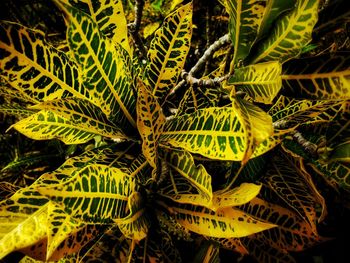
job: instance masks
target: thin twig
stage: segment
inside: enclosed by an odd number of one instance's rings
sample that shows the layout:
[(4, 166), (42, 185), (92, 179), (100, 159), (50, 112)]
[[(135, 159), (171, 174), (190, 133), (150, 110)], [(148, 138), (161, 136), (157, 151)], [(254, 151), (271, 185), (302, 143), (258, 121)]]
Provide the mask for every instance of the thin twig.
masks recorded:
[(292, 132), (293, 139), (309, 154), (313, 157), (316, 158), (317, 158), (318, 154), (317, 152), (318, 146), (304, 138), (302, 134), (298, 131), (297, 132), (296, 130)]
[[(230, 42), (229, 34), (225, 34), (225, 35), (221, 37), (216, 41), (206, 50), (202, 56), (197, 62), (191, 69), (188, 73), (184, 71), (181, 73), (180, 77), (183, 78), (171, 91), (168, 95), (168, 96), (173, 94), (185, 84), (186, 82), (191, 84), (195, 84), (207, 86), (214, 86), (219, 83), (228, 78), (228, 76), (224, 76), (220, 78), (216, 78), (211, 80), (205, 80), (197, 79), (193, 77), (200, 69), (211, 57), (216, 51), (226, 44)], [(166, 97), (165, 102), (167, 99)]]
[(140, 36), (139, 31), (141, 23), (142, 15), (144, 4), (144, 0), (136, 0), (135, 3), (134, 9), (135, 13), (135, 18), (133, 23), (128, 24), (129, 31), (132, 36), (134, 40), (134, 43), (137, 49), (140, 51), (142, 58), (146, 59), (147, 57), (147, 52)]

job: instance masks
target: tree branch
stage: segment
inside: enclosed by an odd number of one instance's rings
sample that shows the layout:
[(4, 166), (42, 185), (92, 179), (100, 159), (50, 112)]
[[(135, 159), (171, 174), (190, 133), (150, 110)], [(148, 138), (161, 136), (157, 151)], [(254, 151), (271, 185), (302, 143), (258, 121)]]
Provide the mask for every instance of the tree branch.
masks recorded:
[(223, 46), (229, 43), (230, 42), (229, 35), (230, 34), (225, 34), (225, 35), (221, 37), (216, 41), (206, 50), (202, 56), (197, 62), (191, 69), (189, 72), (183, 71), (182, 72), (180, 76), (183, 80), (182, 80), (172, 89), (168, 95), (165, 100), (166, 101), (168, 97), (169, 96), (173, 94), (179, 89), (187, 83), (192, 84), (196, 84), (206, 86), (214, 86), (226, 79), (228, 78), (228, 75), (219, 78), (204, 80), (193, 77), (201, 68), (212, 56), (215, 52)]

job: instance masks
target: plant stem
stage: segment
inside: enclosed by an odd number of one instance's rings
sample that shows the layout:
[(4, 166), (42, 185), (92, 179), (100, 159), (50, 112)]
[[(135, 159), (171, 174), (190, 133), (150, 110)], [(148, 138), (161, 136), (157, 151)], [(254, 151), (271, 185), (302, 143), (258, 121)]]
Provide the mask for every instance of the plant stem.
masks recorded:
[(134, 43), (136, 47), (140, 52), (142, 54), (140, 54), (143, 59), (147, 59), (147, 52), (140, 36), (139, 31), (141, 23), (142, 15), (144, 4), (144, 0), (136, 0), (134, 8), (135, 14), (135, 18), (133, 23), (128, 24), (129, 31), (132, 36), (134, 40)]

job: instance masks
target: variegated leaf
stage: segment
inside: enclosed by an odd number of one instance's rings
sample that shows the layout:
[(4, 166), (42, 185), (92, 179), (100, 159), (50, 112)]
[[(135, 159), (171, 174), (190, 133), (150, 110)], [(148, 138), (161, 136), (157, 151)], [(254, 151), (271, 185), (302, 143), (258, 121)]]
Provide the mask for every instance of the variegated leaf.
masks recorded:
[(180, 175), (188, 180), (188, 183), (192, 184), (205, 201), (206, 202), (201, 205), (206, 206), (210, 206), (213, 197), (211, 181), (211, 176), (208, 174), (203, 165), (196, 165), (191, 154), (189, 152), (182, 150), (177, 150), (173, 149), (170, 151), (165, 152), (164, 157), (167, 163), (167, 165), (173, 169)]
[(158, 142), (160, 135), (163, 130), (164, 125), (165, 121), (165, 117), (159, 104), (156, 99), (143, 83), (140, 79), (138, 85), (137, 113), (137, 127), (142, 139), (142, 151), (144, 155), (149, 163), (155, 170), (157, 169), (158, 151)]
[(135, 181), (128, 175), (123, 172), (119, 169), (100, 164), (93, 164), (85, 167), (75, 174), (72, 178), (60, 183), (52, 185), (41, 185), (37, 186), (37, 190), (43, 195), (48, 197), (63, 206), (65, 212), (78, 220), (85, 222), (104, 223), (111, 223), (113, 219), (125, 217), (127, 214), (127, 205), (128, 199), (135, 186)]
[(297, 214), (304, 220), (309, 223), (311, 228), (316, 234), (316, 199), (313, 194), (313, 191), (303, 177), (301, 170), (297, 167), (287, 158), (283, 158), (282, 154), (280, 158), (276, 156), (271, 166), (266, 175), (265, 180), (272, 190)]
[(299, 55), (303, 47), (311, 41), (311, 35), (313, 28), (317, 21), (318, 8), (319, 0), (306, 0), (304, 1), (297, 1), (297, 4), (292, 11), (288, 13), (281, 18), (277, 20), (275, 25), (270, 34), (259, 46), (256, 53), (249, 61), (255, 64), (258, 62), (271, 61), (279, 61), (282, 63)]
[(217, 212), (210, 211), (209, 209), (197, 206), (186, 205), (182, 207), (172, 207), (176, 221), (191, 231), (203, 235), (211, 237), (231, 238), (234, 237), (242, 237), (246, 236), (275, 227), (277, 225), (262, 222), (255, 219), (244, 212), (241, 211), (232, 207), (221, 209)]
[(219, 243), (221, 247), (222, 247), (225, 249), (231, 250), (236, 252), (243, 256), (249, 254), (247, 250), (241, 241), (241, 238), (225, 238), (227, 239), (219, 238), (214, 238), (210, 239), (213, 240)]
[(251, 157), (252, 158), (254, 158), (264, 154), (271, 150), (282, 142), (284, 138), (294, 130), (296, 130), (294, 128), (290, 128), (290, 129), (279, 130), (275, 129), (272, 135), (257, 145)]
[(320, 239), (318, 235), (313, 232), (308, 222), (301, 220), (299, 216), (293, 212), (285, 208), (255, 197), (252, 201), (242, 206), (238, 207), (240, 210), (244, 211), (255, 218), (278, 225), (279, 226), (256, 234), (254, 234), (266, 241), (269, 246), (282, 251), (300, 251), (316, 244)]
[(233, 106), (241, 122), (244, 126), (245, 135), (247, 142), (247, 148), (242, 161), (243, 164), (247, 162), (252, 155), (257, 145), (258, 145), (268, 139), (273, 133), (272, 118), (265, 112), (255, 105), (243, 100), (238, 97), (234, 97), (230, 96), (233, 103)]
[(167, 122), (161, 135), (160, 140), (163, 145), (167, 143), (172, 146), (182, 148), (190, 152), (197, 153), (210, 158), (214, 159), (239, 161), (243, 159), (245, 153), (247, 148), (247, 140), (244, 128), (234, 109), (230, 107), (224, 108), (211, 108), (199, 110), (193, 113), (173, 118)]
[(45, 101), (61, 97), (71, 93), (78, 97), (82, 98), (86, 96), (86, 90), (81, 84), (81, 79), (79, 75), (77, 66), (71, 62), (67, 56), (46, 43), (43, 32), (38, 31), (34, 31), (19, 25), (11, 23), (2, 23), (0, 26), (0, 55), (1, 59), (0, 64), (0, 75), (15, 89), (20, 93), (25, 94), (24, 97), (29, 97), (36, 102)]
[(216, 210), (234, 206), (238, 206), (246, 203), (250, 201), (258, 195), (262, 186), (250, 183), (242, 183), (241, 185), (232, 189), (227, 190), (223, 190), (214, 192), (213, 200), (213, 204), (211, 208), (211, 209)]
[(236, 91), (242, 91), (248, 94), (250, 98), (257, 102), (271, 104), (273, 100), (278, 93), (282, 85), (281, 74), (282, 69), (281, 64), (277, 61), (270, 62), (262, 63), (252, 65), (245, 67), (236, 69), (233, 76), (228, 80), (228, 84), (233, 84)]
[(81, 250), (78, 256), (79, 262), (85, 262), (89, 263), (98, 262), (102, 259), (105, 259), (106, 262), (127, 262), (130, 254), (132, 240), (125, 237), (119, 230), (115, 224), (114, 226), (110, 227), (105, 231), (100, 236), (98, 240), (93, 240), (92, 244), (89, 246), (87, 251)]
[(329, 160), (332, 162), (337, 161), (350, 163), (350, 141), (348, 140), (344, 142), (337, 145), (332, 151), (330, 155)]
[(75, 98), (65, 98), (45, 102), (31, 107), (33, 109), (38, 109), (47, 111), (52, 112), (65, 119), (72, 123), (77, 129), (88, 131), (92, 133), (111, 138), (117, 138), (122, 139), (126, 138), (120, 128), (110, 122), (105, 114), (101, 110), (101, 109), (93, 104), (86, 100)]
[(220, 99), (221, 91), (216, 87), (202, 87), (200, 86), (196, 87), (190, 86), (186, 91), (182, 99), (181, 99), (177, 114), (177, 116), (181, 116), (181, 115), (193, 113), (199, 109), (203, 109), (211, 107), (217, 107)]
[(123, 125), (130, 125), (136, 128), (135, 115), (135, 109), (136, 99), (131, 87), (132, 83), (132, 76), (127, 74), (129, 65), (125, 65), (122, 55), (121, 47), (113, 45), (111, 41), (105, 38), (99, 29), (97, 24), (86, 14), (71, 6), (60, 4), (60, 6), (67, 14), (69, 23), (67, 36), (70, 48), (74, 53), (75, 58), (77, 62), (81, 67), (83, 81), (87, 97), (91, 102), (99, 107), (111, 120), (116, 120)]
[(8, 254), (12, 252), (32, 245), (46, 238), (47, 230), (47, 218), (48, 216), (47, 211), (48, 205), (44, 205), (32, 214), (24, 218), (20, 221), (15, 220), (17, 226), (0, 238), (0, 258), (4, 257)]
[(285, 250), (276, 248), (270, 245), (269, 243), (263, 235), (263, 237), (254, 235), (250, 237), (241, 238), (241, 241), (244, 245), (249, 251), (249, 255), (250, 255), (258, 261), (256, 262), (265, 262), (296, 263), (295, 259), (288, 253)]
[(15, 129), (21, 133), (32, 139), (39, 140), (45, 140), (57, 138), (67, 144), (74, 144), (85, 143), (97, 135), (93, 133), (88, 129), (84, 127), (82, 128), (77, 126), (72, 122), (50, 111), (43, 110), (39, 112), (34, 114), (27, 118), (23, 119), (10, 127)]
[(4, 115), (8, 115), (17, 117), (18, 119), (22, 119), (30, 116), (36, 113), (38, 111), (33, 109), (28, 109), (22, 106), (11, 103), (13, 104), (4, 104), (0, 105), (0, 113), (3, 113)]
[(23, 104), (28, 104), (30, 105), (37, 102), (37, 100), (32, 98), (27, 94), (23, 91), (17, 89), (13, 87), (8, 83), (4, 80), (3, 81), (2, 77), (0, 72), (0, 95), (3, 97), (5, 102), (10, 104), (13, 100), (17, 100), (18, 101), (23, 102)]
[(274, 126), (285, 129), (286, 128), (294, 128), (301, 124), (307, 124), (324, 122), (328, 122), (333, 120), (341, 110), (343, 103), (338, 101), (323, 101), (301, 100), (292, 99), (284, 96), (280, 96), (278, 100), (274, 105), (269, 111), (270, 116), (271, 115), (274, 122)]
[(294, 7), (297, 0), (268, 0), (266, 4), (266, 9), (264, 13), (264, 16), (261, 22), (259, 34), (259, 38), (268, 35), (269, 32), (273, 26), (273, 24), (280, 15), (285, 12), (290, 10)]
[(249, 53), (251, 48), (257, 37), (261, 24), (264, 14), (267, 0), (260, 1), (254, 0), (247, 1), (235, 0), (225, 0), (224, 3), (227, 11), (230, 17), (229, 20), (229, 30), (232, 43), (234, 47), (233, 63), (236, 64), (240, 60), (244, 59)]
[(191, 2), (181, 7), (166, 17), (161, 27), (156, 31), (150, 47), (148, 55), (150, 63), (146, 68), (145, 75), (147, 81), (150, 89), (161, 105), (164, 101), (165, 97), (176, 84), (177, 80), (184, 65), (187, 54), (190, 48), (190, 42), (192, 34), (192, 4)]
[(199, 250), (192, 261), (194, 263), (200, 263), (204, 262), (209, 263), (215, 263), (220, 262), (219, 252), (219, 248), (218, 246), (208, 242), (203, 242), (203, 243), (199, 248)]
[(129, 215), (124, 218), (115, 220), (120, 230), (126, 237), (134, 240), (139, 241), (143, 239), (147, 236), (148, 229), (150, 226), (150, 221), (148, 217), (147, 217), (145, 205), (141, 195), (139, 192), (133, 192), (129, 197), (128, 203), (129, 209)]
[(48, 205), (48, 218), (47, 241), (47, 247), (46, 260), (58, 260), (68, 255), (79, 251), (89, 240), (93, 238), (97, 231), (96, 226), (88, 226), (84, 224), (79, 223), (61, 209), (59, 205), (51, 202)]
[(286, 63), (283, 68), (282, 83), (283, 87), (281, 91), (283, 95), (301, 99), (305, 98), (315, 100), (331, 100), (350, 99), (350, 55), (346, 52), (339, 52), (334, 54), (295, 60)]
[(103, 34), (109, 38), (114, 42), (120, 44), (126, 50), (127, 50), (131, 56), (131, 52), (128, 40), (127, 27), (126, 18), (124, 13), (122, 1), (118, 0), (78, 0), (59, 0), (62, 2), (73, 6), (85, 12), (90, 15), (94, 22), (96, 22), (100, 30)]

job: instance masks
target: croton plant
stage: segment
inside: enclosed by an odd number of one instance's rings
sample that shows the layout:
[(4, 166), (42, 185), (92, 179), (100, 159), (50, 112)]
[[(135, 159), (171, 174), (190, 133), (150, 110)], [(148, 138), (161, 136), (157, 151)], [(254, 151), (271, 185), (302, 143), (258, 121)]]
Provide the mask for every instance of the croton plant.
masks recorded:
[[(327, 201), (323, 195), (335, 188), (345, 196), (350, 189), (350, 143), (349, 139), (350, 57), (346, 50), (348, 43), (339, 46), (333, 41), (320, 41), (330, 38), (329, 32), (338, 32), (349, 20), (349, 12), (343, 9), (345, 1), (295, 0), (220, 0), (211, 4), (222, 11), (220, 29), (212, 32), (200, 32), (200, 22), (195, 22), (195, 10), (200, 8), (201, 1), (154, 1), (150, 3), (115, 0), (52, 0), (65, 23), (65, 39), (56, 40), (38, 27), (33, 28), (11, 21), (0, 21), (0, 86), (2, 121), (1, 150), (0, 259), (19, 253), (19, 262), (217, 262), (228, 249), (238, 256), (251, 256), (259, 262), (295, 262), (290, 252), (302, 251), (326, 240), (318, 234), (319, 225), (327, 218)], [(151, 12), (142, 17), (143, 4), (162, 13), (163, 21), (152, 22)], [(150, 40), (143, 38), (139, 31), (157, 27), (156, 31), (148, 32)], [(203, 50), (197, 48), (200, 36), (209, 42)]]

